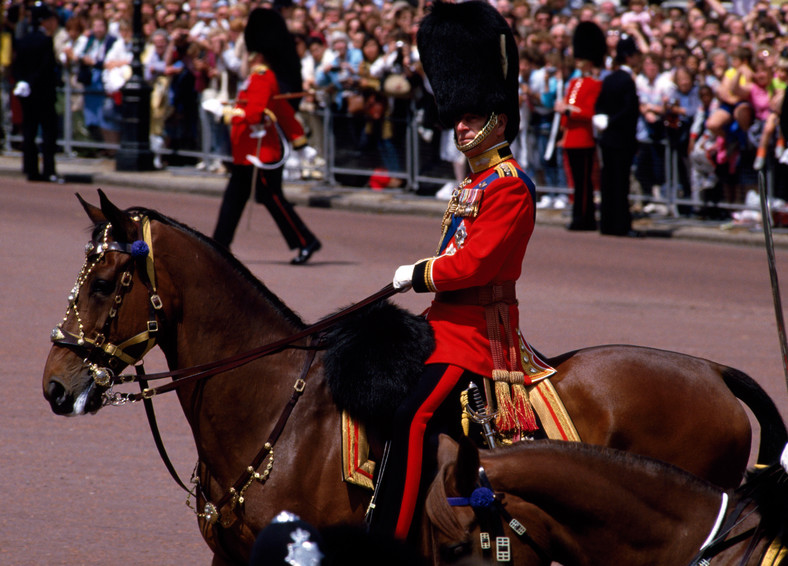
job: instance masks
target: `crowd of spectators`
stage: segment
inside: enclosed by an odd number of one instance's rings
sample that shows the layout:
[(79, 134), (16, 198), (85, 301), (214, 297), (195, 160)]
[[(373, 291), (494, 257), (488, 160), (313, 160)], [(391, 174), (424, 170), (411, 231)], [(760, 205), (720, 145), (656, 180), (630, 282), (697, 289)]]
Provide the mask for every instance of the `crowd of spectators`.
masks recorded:
[[(788, 72), (788, 2), (741, 0), (723, 4), (718, 0), (668, 0), (664, 3), (636, 0), (492, 0), (511, 24), (521, 49), (522, 130), (514, 152), (540, 187), (571, 187), (560, 146), (545, 160), (556, 99), (573, 72), (572, 32), (579, 21), (592, 20), (600, 26), (608, 39), (610, 65), (617, 41), (624, 33), (633, 37), (644, 55), (641, 67), (634, 70), (642, 109), (634, 178), (647, 200), (664, 198), (668, 180), (678, 185), (678, 196), (699, 200), (741, 201), (741, 173), (766, 167), (781, 172), (784, 142), (778, 123)], [(248, 13), (258, 5), (280, 10), (297, 41), (303, 80), (300, 113), (318, 155), (324, 155), (322, 109), (355, 117), (329, 133), (350, 140), (357, 151), (374, 153), (388, 171), (402, 171), (405, 157), (394, 142), (403, 133), (403, 120), (417, 120), (421, 143), (448, 146), (447, 137), (438, 123), (429, 88), (420, 67), (415, 37), (427, 0), (275, 0), (271, 3), (243, 0), (141, 0), (144, 74), (153, 87), (151, 132), (153, 146), (175, 150), (208, 148), (216, 156), (229, 155), (227, 130), (217, 109), (206, 101), (231, 102), (246, 74), (243, 31)], [(82, 116), (81, 127), (93, 141), (117, 142), (119, 90), (131, 73), (131, 0), (54, 0), (62, 25), (54, 44), (68, 81), (85, 94), (74, 98), (71, 111)], [(24, 3), (7, 7), (6, 31), (20, 34), (26, 22)], [(457, 178), (463, 176), (462, 163), (448, 147), (441, 147), (434, 156), (453, 161)], [(542, 205), (564, 206), (566, 197), (549, 193)], [(215, 171), (224, 170), (220, 159), (197, 165)], [(665, 157), (676, 156), (675, 176), (665, 165)], [(402, 181), (391, 178), (385, 186), (396, 186)]]

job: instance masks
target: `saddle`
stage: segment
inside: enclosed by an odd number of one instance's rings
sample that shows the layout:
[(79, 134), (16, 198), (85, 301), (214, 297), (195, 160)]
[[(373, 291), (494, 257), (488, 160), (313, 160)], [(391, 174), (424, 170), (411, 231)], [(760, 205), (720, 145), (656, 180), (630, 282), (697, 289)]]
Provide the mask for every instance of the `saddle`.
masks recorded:
[[(370, 459), (370, 444), (366, 426), (385, 433), (392, 421), (396, 410), (420, 377), (425, 362), (434, 349), (434, 338), (430, 324), (423, 318), (386, 301), (370, 305), (342, 319), (322, 336), (327, 347), (323, 360), (327, 381), (334, 400), (341, 412), (341, 436), (343, 480), (368, 489), (374, 489), (375, 462)], [(513, 345), (521, 357), (523, 373), (522, 386), (524, 400), (533, 411), (545, 435), (552, 439), (580, 441), (579, 436), (563, 404), (549, 379), (557, 371), (544, 361), (519, 333), (519, 344)], [(501, 384), (486, 383), (485, 387), (498, 389)], [(488, 401), (500, 397), (489, 392)], [(504, 432), (504, 443), (511, 442)]]
[[(538, 420), (543, 434), (549, 439), (580, 442), (581, 439), (564, 405), (549, 378), (557, 371), (541, 360), (528, 343), (521, 336), (521, 350), (524, 370), (531, 378), (531, 384), (525, 387), (528, 399)], [(342, 470), (343, 481), (373, 491), (375, 486), (373, 480), (376, 463), (370, 457), (370, 446), (364, 424), (353, 418), (347, 411), (343, 411), (341, 421)]]

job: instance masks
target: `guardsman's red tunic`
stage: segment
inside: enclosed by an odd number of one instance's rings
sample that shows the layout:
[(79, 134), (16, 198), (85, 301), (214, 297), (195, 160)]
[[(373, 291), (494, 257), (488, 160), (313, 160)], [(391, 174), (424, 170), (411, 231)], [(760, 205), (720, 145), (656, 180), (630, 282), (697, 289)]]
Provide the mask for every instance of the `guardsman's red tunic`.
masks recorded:
[[(436, 348), (427, 363), (449, 363), (486, 377), (492, 376), (493, 362), (484, 306), (454, 301), (443, 302), (444, 292), (516, 282), (521, 273), (524, 255), (535, 224), (534, 184), (512, 157), (507, 146), (503, 159), (496, 157), (489, 167), (471, 174), (451, 202), (444, 220), (444, 232), (437, 256), (417, 263), (414, 271), (413, 289), (418, 292), (439, 292), (426, 315), (435, 332)], [(508, 304), (512, 344), (518, 344), (517, 323), (519, 318), (518, 305)], [(521, 359), (509, 360), (508, 350), (505, 354), (511, 370), (523, 371)]]
[[(236, 104), (231, 113), (231, 135), (233, 163), (239, 165), (251, 165), (245, 155), (255, 155), (264, 163), (273, 163), (282, 158), (282, 147), (274, 125), (277, 121), (295, 150), (307, 144), (303, 128), (296, 118), (293, 108), (286, 100), (275, 98), (280, 93), (274, 73), (264, 65), (258, 65), (252, 69), (249, 77), (239, 92)], [(263, 128), (266, 134), (260, 138), (254, 136)]]
[(595, 104), (601, 90), (601, 81), (590, 76), (583, 76), (572, 79), (567, 88), (565, 101), (570, 105), (576, 107), (578, 111), (563, 115), (561, 124), (565, 131), (563, 142), (564, 148), (592, 148), (596, 145), (593, 133), (592, 121)]

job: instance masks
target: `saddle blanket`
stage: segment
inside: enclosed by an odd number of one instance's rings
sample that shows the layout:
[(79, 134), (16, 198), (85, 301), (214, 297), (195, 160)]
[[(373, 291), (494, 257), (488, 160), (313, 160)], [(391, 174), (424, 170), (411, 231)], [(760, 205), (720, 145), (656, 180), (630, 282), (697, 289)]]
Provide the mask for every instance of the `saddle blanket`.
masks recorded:
[[(373, 475), (375, 468), (375, 462), (369, 459), (369, 446), (364, 426), (343, 411), (341, 422), (342, 448), (342, 469), (343, 481), (374, 491)], [(537, 415), (548, 438), (567, 441), (577, 441), (581, 440), (565, 407), (548, 377), (542, 377), (527, 387), (528, 397)]]

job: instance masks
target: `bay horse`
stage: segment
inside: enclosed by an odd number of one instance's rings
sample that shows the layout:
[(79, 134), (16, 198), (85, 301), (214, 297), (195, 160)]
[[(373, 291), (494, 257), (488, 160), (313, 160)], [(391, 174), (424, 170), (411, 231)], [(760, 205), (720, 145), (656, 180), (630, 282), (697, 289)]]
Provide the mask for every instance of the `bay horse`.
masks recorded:
[[(256, 534), (284, 507), (316, 526), (362, 522), (370, 497), (366, 490), (340, 482), (340, 416), (324, 377), (323, 354), (310, 348), (303, 321), (229, 253), (205, 236), (155, 211), (139, 208), (121, 211), (99, 190), (100, 208), (79, 199), (94, 225), (85, 263), (70, 294), (66, 315), (53, 331), (52, 345), (43, 373), (43, 394), (57, 415), (95, 414), (103, 405), (142, 400), (148, 403), (155, 394), (175, 389), (196, 444), (198, 459), (193, 478), (198, 523), (217, 564), (246, 564)], [(737, 397), (750, 406), (761, 426), (760, 461), (774, 461), (786, 439), (785, 425), (772, 401), (754, 381), (738, 370), (682, 354), (631, 346), (601, 346), (564, 354), (547, 360), (558, 372), (553, 381), (584, 441), (626, 449), (668, 461), (724, 487), (739, 485), (748, 460), (752, 433), (749, 420)], [(173, 379), (154, 389), (141, 380), (142, 393), (124, 398), (113, 389), (117, 383), (134, 379), (119, 372), (129, 365), (139, 369), (144, 354), (156, 344), (163, 352), (170, 370), (162, 375)], [(269, 344), (265, 356), (245, 354)]]
[(439, 445), (439, 472), (429, 489), (425, 507), (423, 543), (443, 563), (451, 563), (469, 555), (496, 565), (502, 549), (510, 554), (507, 563), (519, 566), (548, 566), (555, 561), (565, 566), (604, 564), (695, 566), (705, 559), (715, 566), (774, 565), (788, 563), (788, 548), (781, 546), (788, 527), (788, 475), (779, 463), (753, 472), (741, 487), (727, 492), (672, 465), (640, 455), (601, 446), (549, 440), (526, 442), (490, 451), (479, 451), (467, 440), (460, 443), (442, 435)]

